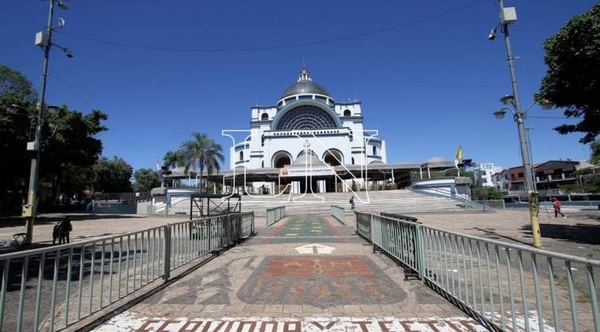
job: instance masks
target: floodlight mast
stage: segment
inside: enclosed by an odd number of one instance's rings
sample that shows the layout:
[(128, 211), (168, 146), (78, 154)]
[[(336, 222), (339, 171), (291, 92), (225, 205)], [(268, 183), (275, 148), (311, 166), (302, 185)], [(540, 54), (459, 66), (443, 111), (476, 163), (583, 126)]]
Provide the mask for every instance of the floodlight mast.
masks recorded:
[[(542, 247), (538, 215), (539, 214), (538, 203), (538, 196), (533, 183), (533, 174), (527, 136), (524, 122), (527, 110), (523, 111), (521, 107), (514, 63), (514, 58), (511, 44), (509, 36), (509, 25), (517, 21), (516, 9), (513, 7), (504, 7), (503, 0), (499, 0), (500, 14), (500, 22), (499, 26), (504, 36), (508, 63), (512, 87), (513, 94), (502, 97), (500, 100), (504, 105), (512, 105), (514, 109), (513, 113), (515, 122), (517, 123), (520, 147), (525, 177), (525, 188), (527, 192), (528, 199), (530, 220), (534, 247)], [(494, 113), (497, 118), (502, 118), (506, 112), (508, 108), (504, 108)], [(494, 28), (487, 39), (493, 40), (495, 36), (495, 29)]]
[[(49, 58), (52, 45), (52, 41), (54, 6), (56, 5), (60, 8), (66, 10), (67, 6), (62, 2), (58, 0), (49, 0), (49, 4), (47, 24), (45, 30), (37, 33), (35, 42), (36, 46), (42, 47), (44, 56), (42, 68), (41, 81), (39, 99), (36, 105), (36, 110), (35, 114), (36, 120), (36, 125), (33, 143), (28, 141), (27, 148), (28, 151), (33, 151), (33, 155), (31, 161), (30, 177), (27, 202), (22, 209), (22, 216), (26, 218), (24, 244), (31, 244), (33, 241), (33, 229), (37, 215), (38, 199), (38, 186), (42, 136), (42, 129), (44, 117), (46, 88), (48, 71)], [(60, 20), (59, 27), (64, 26), (64, 20)], [(69, 56), (70, 51), (66, 56), (73, 57)]]

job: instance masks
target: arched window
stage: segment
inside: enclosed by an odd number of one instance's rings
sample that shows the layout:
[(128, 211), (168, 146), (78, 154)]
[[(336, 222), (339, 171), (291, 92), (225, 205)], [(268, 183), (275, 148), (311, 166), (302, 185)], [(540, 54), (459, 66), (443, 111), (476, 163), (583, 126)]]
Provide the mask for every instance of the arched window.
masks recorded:
[(291, 163), (290, 158), (286, 155), (280, 155), (275, 158), (274, 167), (277, 168), (282, 168), (286, 165), (292, 164)]
[(244, 160), (244, 156), (243, 151), (240, 151), (239, 154), (239, 160), (242, 161)]
[(342, 155), (340, 151), (329, 149), (324, 153), (323, 157), (323, 161), (328, 164), (332, 166), (337, 166), (342, 164)]
[(355, 163), (355, 160), (353, 156), (351, 159), (352, 165), (356, 164)]
[(376, 156), (377, 154), (377, 147), (375, 146), (374, 145), (372, 151), (373, 149), (373, 155)]
[(349, 109), (345, 109), (347, 110), (344, 110), (343, 116), (347, 117), (351, 116), (351, 111)]
[(261, 164), (261, 167), (264, 168), (264, 159)]
[(269, 119), (269, 115), (267, 113), (263, 113), (261, 116), (261, 120), (264, 121), (268, 121)]
[(307, 129), (310, 130), (319, 129), (336, 128), (337, 126), (335, 121), (330, 114), (329, 114), (324, 110), (314, 106), (299, 106), (285, 113), (279, 121), (277, 125), (277, 130), (303, 130)]

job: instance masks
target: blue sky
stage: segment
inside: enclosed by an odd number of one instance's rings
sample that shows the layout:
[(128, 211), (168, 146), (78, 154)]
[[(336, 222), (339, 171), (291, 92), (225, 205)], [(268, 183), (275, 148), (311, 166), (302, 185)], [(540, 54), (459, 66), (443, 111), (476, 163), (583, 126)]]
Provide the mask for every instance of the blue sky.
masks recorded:
[[(338, 103), (354, 99), (361, 100), (366, 129), (378, 129), (388, 148), (388, 162), (423, 162), (434, 155), (452, 160), (458, 146), (462, 145), (463, 157), (508, 168), (522, 163), (516, 125), (509, 116), (500, 122), (491, 114), (501, 106), (499, 98), (512, 92), (504, 41), (500, 34), (492, 43), (487, 38), (490, 29), (498, 23), (499, 3), (494, 0), (376, 0), (230, 1), (206, 2), (194, 0), (164, 1), (93, 1), (71, 0), (67, 12), (56, 8), (55, 17), (63, 17), (67, 24), (54, 35), (53, 42), (71, 50), (76, 57), (69, 59), (56, 46), (51, 52), (46, 101), (86, 113), (98, 109), (108, 114), (108, 131), (100, 135), (104, 145), (104, 157), (122, 157), (136, 169), (144, 167), (154, 168), (156, 156), (160, 159), (168, 150), (176, 150), (195, 131), (206, 133), (222, 144), (227, 155), (232, 142), (221, 134), (221, 129), (249, 129), (250, 107), (274, 105), (287, 87), (295, 81), (304, 61), (315, 81), (325, 87)], [(510, 27), (522, 108), (529, 106), (546, 72), (542, 43), (573, 16), (589, 10), (595, 1), (550, 0), (538, 1), (506, 0), (504, 6), (517, 8), (518, 22)], [(45, 27), (49, 1), (2, 0), (0, 4), (2, 40), (0, 63), (22, 72), (39, 89), (43, 53), (34, 44), (34, 34)], [(578, 143), (579, 134), (560, 135), (551, 129), (557, 125), (576, 121), (564, 118), (561, 110), (543, 111), (536, 105), (528, 111), (527, 127), (533, 127), (530, 136), (534, 163), (555, 159), (587, 160), (590, 147)]]

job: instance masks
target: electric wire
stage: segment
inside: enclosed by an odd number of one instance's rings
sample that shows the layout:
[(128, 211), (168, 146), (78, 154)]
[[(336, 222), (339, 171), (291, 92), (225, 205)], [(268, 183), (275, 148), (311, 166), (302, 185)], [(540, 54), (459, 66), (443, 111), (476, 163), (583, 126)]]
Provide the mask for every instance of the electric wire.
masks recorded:
[[(211, 49), (185, 48), (175, 48), (145, 45), (140, 45), (120, 42), (89, 37), (70, 33), (59, 30), (53, 32), (71, 37), (114, 46), (160, 51), (184, 52), (207, 53), (228, 53), (245, 52), (268, 51), (286, 49), (332, 43), (347, 40), (355, 39), (384, 33), (404, 28), (455, 13), (483, 3), (486, 0), (479, 0), (438, 13), (397, 25), (358, 33), (339, 37), (316, 40), (292, 44), (277, 45), (261, 47), (235, 48)], [(91, 109), (94, 109), (58, 72), (50, 71), (57, 76), (67, 88), (85, 105)], [(123, 134), (116, 132), (126, 142), (136, 149), (140, 147), (128, 140)]]
[(67, 82), (65, 78), (56, 71), (50, 70), (51, 74), (56, 76), (81, 102), (91, 110), (95, 109), (76, 91), (68, 82)]
[[(58, 77), (61, 82), (85, 105), (91, 110), (96, 109), (82, 97), (66, 80), (66, 79), (57, 72), (50, 69), (50, 73), (54, 76)], [(127, 143), (132, 147), (139, 151), (143, 151), (144, 154), (149, 157), (150, 155), (148, 151), (142, 147), (134, 143), (125, 136), (124, 134), (113, 128), (108, 129), (117, 134), (123, 141)]]
[(188, 48), (174, 48), (158, 46), (143, 45), (133, 44), (95, 38), (79, 35), (58, 30), (54, 31), (63, 35), (90, 41), (100, 43), (117, 46), (139, 49), (161, 51), (185, 52), (206, 53), (227, 53), (244, 52), (267, 51), (277, 50), (317, 45), (330, 43), (359, 38), (371, 35), (374, 35), (396, 30), (421, 23), (461, 11), (479, 4), (485, 2), (485, 0), (478, 0), (452, 9), (394, 26), (377, 29), (344, 36), (324, 39), (292, 44), (278, 45), (259, 47), (235, 48), (210, 49)]

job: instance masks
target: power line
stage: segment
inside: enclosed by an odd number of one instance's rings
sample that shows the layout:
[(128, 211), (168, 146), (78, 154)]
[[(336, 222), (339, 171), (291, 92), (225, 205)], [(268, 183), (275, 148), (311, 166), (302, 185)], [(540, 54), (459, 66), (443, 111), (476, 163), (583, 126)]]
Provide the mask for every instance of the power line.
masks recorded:
[(51, 70), (51, 72), (52, 74), (57, 76), (68, 89), (84, 104), (91, 110), (94, 108), (78, 93), (78, 92), (74, 90), (70, 84), (56, 71)]
[(565, 120), (568, 118), (562, 117), (545, 116), (527, 116), (527, 118), (531, 118), (544, 119), (565, 119)]
[[(84, 104), (92, 110), (95, 109), (66, 81), (66, 79), (57, 72), (51, 70), (51, 73), (60, 79), (63, 84)], [(143, 151), (144, 154), (150, 156), (149, 152), (144, 148), (134, 143), (130, 140), (121, 132), (112, 128), (107, 129), (117, 134), (123, 141), (127, 143), (132, 147), (140, 151)]]
[(484, 0), (479, 0), (474, 2), (448, 10), (443, 12), (418, 19), (398, 25), (364, 32), (340, 37), (324, 39), (293, 44), (279, 45), (260, 47), (236, 48), (210, 49), (186, 48), (173, 48), (157, 46), (143, 45), (132, 44), (88, 37), (65, 32), (57, 29), (55, 32), (72, 37), (105, 44), (131, 48), (140, 49), (162, 51), (187, 52), (206, 53), (228, 53), (243, 52), (266, 51), (293, 48), (323, 44), (364, 37), (400, 29), (409, 26), (414, 25), (451, 14), (474, 6), (484, 2)]

